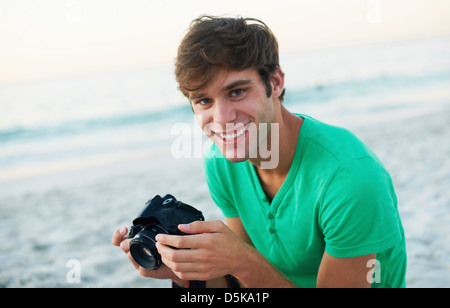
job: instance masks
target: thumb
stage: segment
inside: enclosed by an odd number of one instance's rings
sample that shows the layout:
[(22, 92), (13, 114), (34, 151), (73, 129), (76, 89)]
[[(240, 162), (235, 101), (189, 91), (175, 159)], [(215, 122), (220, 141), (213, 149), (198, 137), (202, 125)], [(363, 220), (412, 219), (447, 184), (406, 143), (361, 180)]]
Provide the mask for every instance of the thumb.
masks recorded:
[(189, 224), (182, 224), (178, 225), (179, 230), (185, 233), (191, 234), (208, 233), (213, 233), (220, 232), (225, 225), (220, 221), (195, 221)]

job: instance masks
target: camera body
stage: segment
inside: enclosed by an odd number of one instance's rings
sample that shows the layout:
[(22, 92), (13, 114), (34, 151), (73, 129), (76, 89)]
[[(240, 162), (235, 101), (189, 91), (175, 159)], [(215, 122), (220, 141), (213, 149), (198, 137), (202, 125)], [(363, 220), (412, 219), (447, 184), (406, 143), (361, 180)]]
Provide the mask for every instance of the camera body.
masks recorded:
[(187, 235), (178, 229), (178, 224), (187, 224), (196, 221), (204, 221), (203, 213), (191, 206), (177, 200), (174, 196), (168, 194), (163, 197), (157, 195), (150, 200), (146, 202), (146, 206), (136, 219), (133, 220), (133, 226), (131, 226), (128, 237), (132, 239), (130, 243), (130, 252), (136, 262), (141, 266), (147, 269), (156, 270), (162, 265), (161, 257), (156, 248), (156, 235), (160, 233), (174, 235)]

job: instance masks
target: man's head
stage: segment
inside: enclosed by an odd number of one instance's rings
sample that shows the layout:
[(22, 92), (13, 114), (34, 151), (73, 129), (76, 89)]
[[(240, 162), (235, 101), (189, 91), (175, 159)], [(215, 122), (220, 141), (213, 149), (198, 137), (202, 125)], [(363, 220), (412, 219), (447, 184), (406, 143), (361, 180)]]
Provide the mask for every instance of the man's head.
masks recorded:
[[(251, 68), (257, 71), (266, 89), (266, 93), (269, 98), (272, 94), (270, 79), (271, 75), (276, 72), (279, 66), (278, 43), (270, 29), (261, 21), (251, 18), (236, 18), (201, 16), (193, 21), (188, 32), (180, 44), (175, 64), (176, 68), (175, 72), (179, 88), (184, 95), (189, 98), (189, 94), (206, 87), (219, 71), (225, 69), (239, 71)], [(284, 90), (279, 97), (282, 102), (284, 94)]]

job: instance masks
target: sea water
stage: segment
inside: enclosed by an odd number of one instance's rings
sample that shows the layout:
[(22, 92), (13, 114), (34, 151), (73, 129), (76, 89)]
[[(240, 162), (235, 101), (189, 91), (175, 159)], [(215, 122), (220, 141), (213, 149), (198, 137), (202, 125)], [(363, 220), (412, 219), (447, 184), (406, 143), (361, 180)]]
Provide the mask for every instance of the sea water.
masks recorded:
[[(57, 162), (71, 164), (88, 159), (154, 149), (158, 147), (162, 139), (171, 140), (171, 128), (177, 122), (193, 122), (189, 102), (177, 91), (172, 65), (155, 68), (24, 82), (0, 84), (0, 182), (27, 176), (44, 164)], [(448, 103), (446, 92), (450, 83), (450, 37), (437, 38), (341, 47), (282, 54), (281, 65), (285, 73), (287, 91), (285, 104), (288, 109), (317, 117), (326, 122), (348, 126), (380, 120), (408, 116)]]

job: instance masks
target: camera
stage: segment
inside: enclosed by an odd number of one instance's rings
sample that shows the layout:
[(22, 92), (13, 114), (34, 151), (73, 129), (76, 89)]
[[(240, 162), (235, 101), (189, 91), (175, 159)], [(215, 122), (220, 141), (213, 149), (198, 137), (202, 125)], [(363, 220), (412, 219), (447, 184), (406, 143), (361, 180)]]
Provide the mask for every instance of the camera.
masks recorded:
[(157, 195), (150, 200), (146, 202), (146, 206), (136, 219), (133, 220), (133, 224), (127, 238), (132, 238), (130, 245), (130, 252), (135, 261), (142, 267), (152, 270), (158, 269), (162, 265), (161, 257), (156, 248), (156, 235), (160, 233), (174, 235), (187, 235), (178, 229), (178, 224), (187, 224), (196, 221), (205, 221), (202, 212), (189, 205), (176, 200), (174, 196), (167, 194), (163, 197)]

